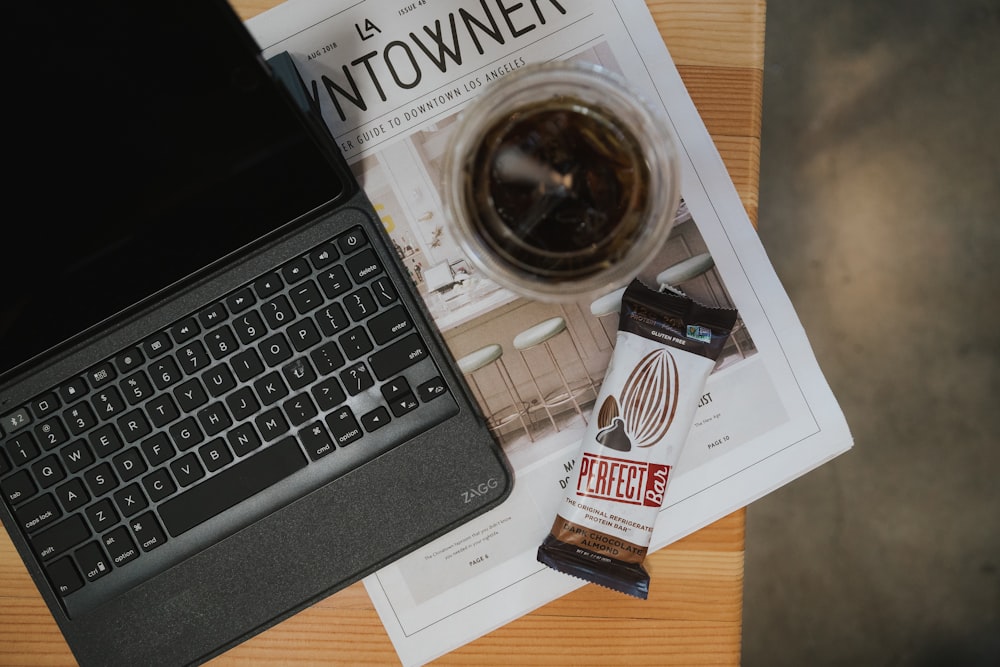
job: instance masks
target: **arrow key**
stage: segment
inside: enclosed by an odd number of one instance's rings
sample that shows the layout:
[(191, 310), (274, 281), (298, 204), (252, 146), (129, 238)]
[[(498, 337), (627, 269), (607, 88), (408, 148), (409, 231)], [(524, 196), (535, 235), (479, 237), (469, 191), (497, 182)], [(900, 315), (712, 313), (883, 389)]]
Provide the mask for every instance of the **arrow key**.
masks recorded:
[(388, 411), (383, 405), (361, 416), (361, 422), (365, 430), (370, 433), (388, 424), (390, 420), (390, 416)]

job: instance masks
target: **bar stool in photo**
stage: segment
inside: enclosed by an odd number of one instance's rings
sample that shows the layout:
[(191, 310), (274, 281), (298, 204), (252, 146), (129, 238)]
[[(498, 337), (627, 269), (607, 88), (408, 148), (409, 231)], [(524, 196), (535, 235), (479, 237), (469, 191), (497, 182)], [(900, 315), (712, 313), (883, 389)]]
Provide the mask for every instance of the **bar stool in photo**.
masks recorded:
[[(562, 317), (553, 317), (542, 321), (522, 331), (513, 338), (513, 347), (518, 350), (527, 369), (533, 386), (537, 395), (540, 407), (544, 410), (555, 430), (559, 431), (552, 409), (569, 401), (586, 425), (587, 419), (565, 374), (555, 357), (551, 345), (552, 340), (565, 332), (570, 343), (567, 349), (571, 348), (581, 366), (586, 382), (596, 398), (597, 390), (587, 370), (582, 356), (567, 328), (566, 320)], [(565, 394), (548, 397), (541, 391), (536, 374), (536, 367), (529, 363), (525, 353), (536, 348), (543, 349), (558, 375)]]
[[(619, 314), (621, 309), (621, 302), (626, 288), (621, 288), (597, 298), (591, 303), (590, 308), (591, 314), (598, 318), (601, 328), (605, 335), (611, 347), (614, 346), (615, 337), (610, 334), (604, 322), (604, 318)], [(617, 332), (617, 324), (615, 329)]]
[[(470, 353), (457, 360), (458, 367), (468, 379), (478, 402), (486, 413), (489, 428), (502, 440), (501, 428), (515, 419), (519, 420), (530, 440), (534, 441), (529, 425), (523, 417), (527, 412), (526, 404), (520, 397), (509, 373), (503, 361), (503, 347), (498, 344), (489, 344)], [(510, 401), (510, 406), (504, 406), (499, 411), (489, 412), (485, 396), (475, 376), (476, 372), (491, 365), (495, 367)]]

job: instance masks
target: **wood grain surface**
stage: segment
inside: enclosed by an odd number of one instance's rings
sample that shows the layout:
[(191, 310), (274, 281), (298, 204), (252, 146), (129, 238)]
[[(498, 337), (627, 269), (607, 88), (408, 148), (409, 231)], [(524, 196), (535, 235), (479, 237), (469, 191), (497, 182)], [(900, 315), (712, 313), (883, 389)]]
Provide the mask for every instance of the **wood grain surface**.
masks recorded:
[[(443, 665), (739, 665), (740, 658), (745, 510), (740, 510), (647, 558), (652, 577), (650, 598), (643, 602), (590, 584), (502, 627), (434, 662)], [(647, 0), (650, 11), (692, 97), (717, 146), (751, 219), (756, 223), (765, 8), (765, 0)], [(357, 584), (317, 604), (217, 658), (212, 665), (280, 664), (285, 665), (398, 665), (398, 658), (362, 585)], [(7, 536), (0, 533), (0, 665), (73, 665), (73, 658)], [(245, 20), (278, 3), (274, 0), (232, 0), (237, 11)]]

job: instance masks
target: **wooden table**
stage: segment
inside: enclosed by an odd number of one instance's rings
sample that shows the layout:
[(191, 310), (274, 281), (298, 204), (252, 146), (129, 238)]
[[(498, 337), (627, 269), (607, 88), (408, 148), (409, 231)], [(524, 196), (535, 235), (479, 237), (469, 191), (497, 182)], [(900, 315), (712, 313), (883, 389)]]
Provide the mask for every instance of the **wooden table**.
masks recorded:
[[(696, 665), (713, 664), (736, 665), (740, 662), (745, 511), (738, 511), (647, 558), (652, 577), (650, 598), (643, 602), (589, 584), (441, 658), (436, 664)], [(751, 219), (756, 222), (764, 34), (765, 0), (648, 0), (649, 6), (694, 101), (716, 143)], [(279, 664), (399, 664), (396, 654), (362, 585), (357, 583), (219, 657), (214, 665)], [(0, 665), (72, 665), (72, 656), (5, 533), (0, 534)], [(277, 0), (232, 0), (243, 19), (277, 4)]]

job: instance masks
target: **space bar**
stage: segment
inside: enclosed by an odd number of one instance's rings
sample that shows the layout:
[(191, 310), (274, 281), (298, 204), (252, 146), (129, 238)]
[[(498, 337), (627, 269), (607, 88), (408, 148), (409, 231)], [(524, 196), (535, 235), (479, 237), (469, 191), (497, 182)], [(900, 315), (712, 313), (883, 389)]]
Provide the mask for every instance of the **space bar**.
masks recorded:
[(192, 488), (160, 505), (159, 512), (164, 526), (171, 536), (176, 537), (259, 492), (306, 466), (307, 461), (294, 437), (288, 437)]

